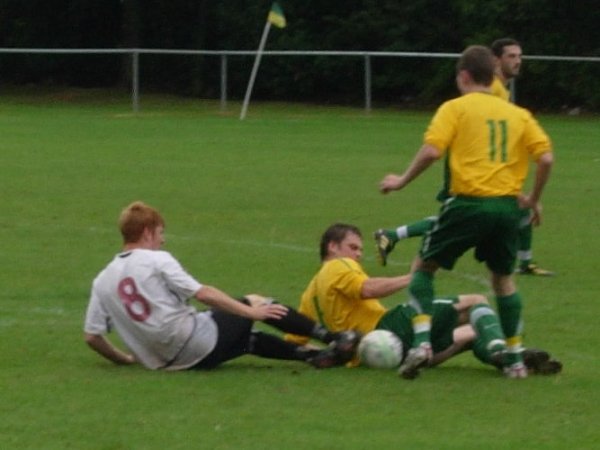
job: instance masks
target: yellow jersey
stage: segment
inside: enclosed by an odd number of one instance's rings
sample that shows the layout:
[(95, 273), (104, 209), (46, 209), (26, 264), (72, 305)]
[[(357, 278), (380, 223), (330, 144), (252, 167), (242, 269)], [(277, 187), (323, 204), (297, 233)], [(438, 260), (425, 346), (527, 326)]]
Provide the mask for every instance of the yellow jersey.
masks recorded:
[[(337, 258), (324, 262), (317, 274), (313, 277), (301, 298), (299, 312), (322, 324), (333, 332), (353, 329), (365, 334), (374, 329), (381, 318), (388, 311), (378, 299), (361, 299), (362, 284), (369, 278), (359, 263), (350, 258)], [(308, 338), (300, 336), (288, 334), (284, 339), (302, 344), (308, 343)]]
[(510, 101), (510, 93), (505, 84), (501, 81), (499, 77), (495, 76), (494, 77), (493, 81), (490, 87), (492, 95), (496, 96), (505, 100), (506, 101)]
[(472, 92), (446, 102), (440, 106), (426, 131), (424, 141), (438, 149), (441, 156), (447, 155), (449, 175), (449, 191), (451, 196), (460, 195), (480, 197), (515, 196), (520, 194), (527, 174), (530, 159), (536, 161), (543, 154), (551, 151), (551, 141), (534, 117), (526, 110), (488, 93), (480, 92)]

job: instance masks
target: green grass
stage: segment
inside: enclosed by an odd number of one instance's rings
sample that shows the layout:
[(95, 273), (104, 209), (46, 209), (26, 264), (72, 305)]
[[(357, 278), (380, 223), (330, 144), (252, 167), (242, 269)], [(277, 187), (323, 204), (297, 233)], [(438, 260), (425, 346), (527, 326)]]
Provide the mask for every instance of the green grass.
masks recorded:
[[(600, 251), (597, 220), (600, 186), (599, 117), (539, 117), (555, 142), (557, 164), (545, 197), (545, 223), (534, 235), (535, 258), (559, 275), (552, 279), (518, 279), (525, 301), (526, 343), (547, 348), (565, 363), (564, 373), (554, 377), (532, 377), (519, 382), (507, 381), (466, 353), (412, 382), (399, 379), (393, 372), (362, 369), (317, 371), (299, 364), (243, 357), (209, 373), (154, 373), (135, 367), (115, 367), (88, 350), (82, 340), (82, 323), (91, 280), (120, 247), (115, 220), (122, 206), (139, 198), (161, 209), (167, 221), (167, 247), (200, 281), (218, 286), (235, 295), (254, 291), (272, 295), (293, 306), (318, 265), (317, 244), (322, 230), (333, 221), (357, 223), (366, 234), (364, 266), (373, 276), (405, 272), (419, 242), (406, 242), (393, 254), (388, 268), (377, 267), (369, 236), (373, 229), (407, 222), (435, 213), (441, 167), (434, 167), (403, 192), (381, 197), (376, 185), (385, 172), (402, 170), (418, 148), (430, 113), (376, 111), (367, 116), (361, 110), (297, 105), (251, 105), (246, 121), (238, 120), (239, 104), (222, 113), (217, 103), (144, 96), (140, 114), (131, 114), (128, 98), (72, 91), (65, 94), (9, 94), (0, 96), (0, 270), (0, 448), (37, 449), (263, 449), (267, 448), (320, 449), (434, 449), (595, 448), (598, 437), (600, 353), (596, 323), (600, 310), (597, 262)], [(478, 292), (489, 294), (484, 268), (465, 255), (454, 272), (441, 273), (436, 287), (439, 293)], [(399, 295), (385, 301), (390, 305), (406, 299)]]

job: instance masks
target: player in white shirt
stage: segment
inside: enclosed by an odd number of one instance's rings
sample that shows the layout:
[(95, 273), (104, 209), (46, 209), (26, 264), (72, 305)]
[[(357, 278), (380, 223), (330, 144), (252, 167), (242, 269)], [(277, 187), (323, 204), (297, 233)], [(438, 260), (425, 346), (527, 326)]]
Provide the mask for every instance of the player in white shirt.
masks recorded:
[[(120, 216), (119, 225), (124, 241), (124, 248), (94, 280), (84, 326), (85, 340), (91, 348), (112, 362), (119, 364), (131, 364), (139, 362), (149, 369), (179, 370), (192, 368), (209, 369), (246, 353), (269, 358), (305, 361), (320, 369), (343, 364), (352, 358), (360, 336), (352, 331), (333, 333), (293, 309), (257, 295), (249, 295), (238, 301), (216, 288), (199, 282), (187, 273), (170, 253), (159, 249), (164, 242), (164, 220), (157, 210), (141, 202), (134, 202), (124, 209)], [(258, 319), (284, 332), (310, 336), (330, 345), (322, 349), (310, 349), (284, 341), (277, 336), (252, 330), (253, 323)], [(114, 328), (130, 352), (125, 352), (116, 347), (106, 336)], [(192, 297), (213, 308), (202, 313), (186, 302)]]

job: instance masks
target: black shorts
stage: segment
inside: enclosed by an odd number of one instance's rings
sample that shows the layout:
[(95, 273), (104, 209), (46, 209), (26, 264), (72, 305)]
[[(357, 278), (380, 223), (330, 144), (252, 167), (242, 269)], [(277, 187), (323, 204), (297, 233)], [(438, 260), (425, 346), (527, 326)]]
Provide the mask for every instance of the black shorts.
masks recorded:
[(248, 353), (249, 349), (249, 343), (253, 324), (252, 320), (216, 309), (212, 310), (212, 317), (217, 326), (218, 332), (217, 342), (214, 349), (205, 358), (195, 365), (190, 369), (212, 369), (225, 362)]

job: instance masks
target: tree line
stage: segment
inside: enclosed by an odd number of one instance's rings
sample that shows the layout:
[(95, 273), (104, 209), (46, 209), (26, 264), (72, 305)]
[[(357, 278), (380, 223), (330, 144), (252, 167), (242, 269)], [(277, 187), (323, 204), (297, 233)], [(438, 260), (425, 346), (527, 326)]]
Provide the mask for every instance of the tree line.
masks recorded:
[[(467, 0), (279, 0), (289, 25), (283, 29), (271, 29), (266, 50), (318, 50), (458, 53), (469, 44), (489, 44), (496, 38), (510, 36), (521, 41), (525, 55), (600, 57), (600, 10), (596, 0), (506, 0), (499, 2)], [(270, 6), (271, 0), (229, 0), (222, 2), (197, 0), (0, 0), (0, 48), (137, 48), (215, 50), (256, 50)], [(253, 97), (257, 99), (343, 103), (362, 102), (363, 61), (356, 58), (321, 56), (271, 56), (263, 60)], [(2, 53), (0, 57), (0, 82), (14, 84), (36, 84), (87, 87), (127, 86), (130, 81), (130, 63), (126, 57), (115, 55), (27, 55)], [(534, 109), (554, 110), (577, 107), (592, 111), (600, 111), (600, 62), (530, 60), (526, 58), (517, 91), (518, 103)], [(455, 93), (453, 71), (454, 61), (407, 58), (375, 58), (372, 62), (373, 101), (394, 105), (433, 105)], [(139, 72), (143, 89), (212, 98), (218, 97), (219, 87), (219, 63), (214, 56), (192, 56), (143, 55)], [(242, 98), (253, 61), (251, 56), (229, 58), (228, 91), (231, 97)]]

